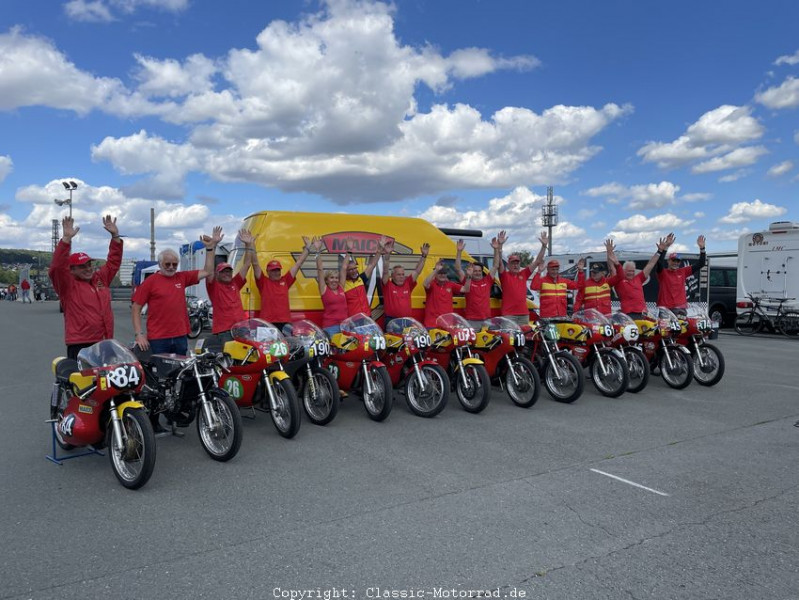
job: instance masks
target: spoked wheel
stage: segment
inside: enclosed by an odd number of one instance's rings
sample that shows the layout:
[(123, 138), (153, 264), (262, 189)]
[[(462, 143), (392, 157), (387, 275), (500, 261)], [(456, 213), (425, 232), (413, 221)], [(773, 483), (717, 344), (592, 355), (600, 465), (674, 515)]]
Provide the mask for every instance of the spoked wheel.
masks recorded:
[(153, 472), (156, 458), (156, 447), (155, 436), (150, 422), (143, 409), (127, 409), (122, 416), (121, 424), (124, 438), (122, 445), (118, 444), (113, 428), (113, 423), (109, 420), (106, 433), (106, 442), (111, 466), (116, 477), (123, 486), (129, 489), (138, 489), (148, 482)]
[(552, 356), (556, 369), (548, 358), (544, 357), (543, 376), (544, 385), (551, 397), (558, 402), (571, 403), (580, 397), (583, 392), (584, 384), (583, 368), (579, 361), (568, 352), (560, 351)]
[(752, 311), (747, 311), (737, 316), (735, 322), (735, 329), (738, 334), (747, 336), (755, 334), (762, 328), (763, 324), (762, 318), (759, 313)]
[(407, 377), (404, 386), (405, 396), (409, 409), (418, 416), (429, 418), (438, 415), (446, 406), (450, 391), (449, 380), (443, 368), (437, 365), (424, 365), (420, 367), (421, 375), (424, 380), (424, 390), (419, 379), (419, 375), (413, 370)]
[[(686, 387), (690, 384), (693, 373), (693, 361), (690, 355), (673, 346), (666, 347), (660, 358), (659, 367), (664, 381), (671, 387), (675, 389), (682, 389)], [(671, 360), (671, 367), (669, 367), (669, 357)]]
[(273, 406), (269, 396), (268, 391), (265, 390), (265, 401), (269, 406), (271, 418), (276, 429), (281, 436), (288, 439), (293, 438), (299, 430), (301, 422), (299, 403), (295, 389), (290, 379), (284, 379), (279, 381), (274, 381), (271, 383), (275, 398), (275, 402)]
[(504, 383), (509, 396), (513, 403), (520, 407), (527, 408), (532, 406), (537, 402), (541, 385), (540, 378), (532, 362), (523, 357), (519, 356), (512, 359), (509, 366), (504, 375)]
[(243, 426), (240, 412), (234, 401), (222, 390), (210, 390), (209, 395), (210, 411), (213, 416), (212, 423), (208, 422), (204, 408), (200, 406), (197, 415), (197, 425), (199, 437), (204, 448), (212, 459), (222, 462), (232, 459), (237, 453), (241, 445), (243, 434)]
[(484, 365), (480, 364), (469, 364), (463, 366), (464, 370), (463, 375), (460, 371), (455, 373), (456, 394), (464, 410), (473, 413), (478, 413), (485, 409), (489, 402), (490, 398), (490, 378)]
[(715, 385), (722, 379), (725, 369), (725, 362), (722, 354), (713, 344), (703, 343), (696, 347), (693, 359), (693, 377), (700, 385), (709, 386)]
[(369, 375), (371, 383), (372, 393), (367, 393), (366, 383), (364, 382), (362, 393), (363, 393), (363, 402), (369, 418), (376, 421), (384, 421), (389, 415), (393, 406), (393, 389), (390, 377), (386, 368), (381, 366), (369, 369)]
[(788, 311), (783, 313), (777, 323), (777, 327), (782, 334), (791, 337), (795, 337), (799, 336), (799, 312), (795, 311)]
[[(597, 355), (591, 363), (589, 370), (590, 375), (598, 391), (603, 395), (607, 397), (618, 397), (626, 391), (629, 383), (629, 373), (625, 362), (613, 352), (609, 351), (603, 351)], [(600, 358), (604, 365), (604, 370), (599, 363)]]
[(336, 380), (328, 370), (317, 367), (312, 367), (312, 376), (305, 380), (302, 390), (302, 401), (304, 409), (311, 422), (317, 425), (326, 425), (334, 419), (338, 411), (340, 394), (338, 385)]
[(190, 323), (190, 330), (187, 336), (191, 339), (198, 338), (201, 333), (203, 329), (203, 322), (201, 317), (192, 317), (189, 319)]
[(650, 375), (650, 371), (649, 364), (642, 350), (632, 346), (626, 346), (623, 350), (626, 357), (629, 374), (629, 382), (627, 391), (633, 393), (639, 392), (647, 386)]

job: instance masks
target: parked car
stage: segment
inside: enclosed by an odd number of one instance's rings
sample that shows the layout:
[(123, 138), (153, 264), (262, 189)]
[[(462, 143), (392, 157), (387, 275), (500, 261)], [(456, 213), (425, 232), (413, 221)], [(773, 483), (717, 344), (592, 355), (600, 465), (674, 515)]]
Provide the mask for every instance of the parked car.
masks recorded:
[(736, 315), (737, 266), (711, 266), (709, 274), (709, 294), (708, 313), (712, 320), (719, 322), (721, 326), (733, 326)]

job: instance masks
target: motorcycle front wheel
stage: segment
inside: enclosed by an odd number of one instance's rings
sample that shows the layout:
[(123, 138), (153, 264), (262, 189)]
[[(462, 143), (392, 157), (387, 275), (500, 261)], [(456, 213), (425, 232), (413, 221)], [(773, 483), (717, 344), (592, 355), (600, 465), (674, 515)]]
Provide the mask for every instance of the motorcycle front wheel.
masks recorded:
[(404, 384), (406, 401), (410, 410), (418, 416), (428, 418), (434, 417), (446, 407), (450, 391), (449, 380), (443, 368), (437, 365), (424, 365), (420, 367), (421, 374), (424, 379), (424, 391), (421, 386), (418, 375), (412, 370), (407, 377)]
[(725, 370), (725, 363), (723, 355), (714, 345), (706, 343), (702, 343), (695, 348), (695, 354), (693, 358), (693, 376), (697, 383), (704, 386), (712, 386), (718, 383), (723, 377)]
[(203, 321), (201, 317), (190, 317), (189, 320), (190, 326), (190, 330), (187, 336), (191, 339), (196, 339), (201, 333), (203, 329)]
[[(455, 372), (456, 395), (464, 410), (471, 413), (478, 413), (485, 409), (489, 403), (491, 390), (490, 378), (485, 366), (481, 364), (471, 364), (463, 366), (465, 373)], [(464, 374), (466, 380), (464, 383)]]
[(305, 412), (312, 423), (322, 426), (327, 424), (333, 420), (337, 414), (340, 402), (340, 391), (336, 380), (330, 372), (324, 368), (312, 367), (312, 377), (305, 380), (302, 389), (302, 401)]
[(372, 394), (367, 393), (366, 382), (363, 383), (362, 396), (366, 411), (370, 419), (380, 422), (386, 419), (389, 415), (393, 406), (393, 389), (390, 377), (386, 368), (382, 367), (369, 368), (368, 372), (371, 382)]
[(506, 371), (504, 375), (504, 383), (509, 396), (513, 403), (524, 408), (528, 408), (534, 405), (538, 399), (541, 385), (540, 378), (531, 361), (523, 357), (519, 356), (511, 360), (510, 366)]
[(642, 350), (638, 348), (630, 346), (626, 346), (623, 350), (627, 361), (629, 376), (628, 392), (637, 393), (643, 390), (647, 385), (649, 380), (650, 374), (649, 364)]
[(156, 457), (156, 447), (155, 436), (149, 419), (143, 409), (129, 409), (124, 412), (121, 422), (124, 439), (122, 447), (118, 444), (113, 429), (113, 423), (109, 420), (106, 433), (106, 442), (111, 466), (118, 481), (125, 487), (129, 489), (138, 489), (147, 483), (153, 473)]
[(212, 459), (222, 462), (232, 459), (240, 449), (243, 435), (243, 428), (242, 419), (238, 408), (233, 400), (221, 390), (211, 390), (208, 394), (210, 409), (214, 416), (215, 426), (207, 421), (205, 410), (200, 406), (197, 412), (197, 428), (202, 445)]
[(557, 367), (557, 372), (548, 358), (544, 358), (543, 377), (544, 384), (551, 397), (556, 401), (564, 403), (572, 403), (580, 397), (584, 388), (584, 379), (582, 366), (576, 358), (566, 351), (560, 351), (551, 356)]
[(284, 379), (278, 382), (272, 382), (272, 386), (275, 396), (275, 406), (272, 406), (267, 391), (265, 401), (269, 403), (271, 417), (274, 425), (280, 435), (285, 438), (290, 439), (296, 435), (300, 428), (301, 421), (299, 403), (295, 388), (289, 379)]
[[(589, 373), (595, 386), (600, 393), (605, 396), (614, 398), (619, 396), (625, 392), (629, 383), (629, 373), (625, 362), (612, 351), (604, 351), (596, 355), (589, 367)], [(603, 362), (605, 367), (604, 371), (599, 363), (600, 357)]]
[[(691, 383), (693, 372), (693, 361), (690, 355), (675, 346), (667, 346), (664, 350), (660, 357), (659, 366), (664, 381), (671, 387), (675, 389), (682, 389), (686, 387)], [(669, 369), (669, 358), (671, 359), (672, 367)]]

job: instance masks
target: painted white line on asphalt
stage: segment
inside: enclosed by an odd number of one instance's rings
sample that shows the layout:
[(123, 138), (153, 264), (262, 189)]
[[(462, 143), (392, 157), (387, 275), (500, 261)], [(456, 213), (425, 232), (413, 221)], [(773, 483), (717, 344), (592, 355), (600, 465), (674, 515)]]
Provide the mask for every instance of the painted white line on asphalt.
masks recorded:
[(669, 496), (669, 494), (662, 492), (619, 477), (596, 469), (591, 468), (590, 470), (594, 472), (611, 478), (622, 482), (654, 493), (663, 496)]

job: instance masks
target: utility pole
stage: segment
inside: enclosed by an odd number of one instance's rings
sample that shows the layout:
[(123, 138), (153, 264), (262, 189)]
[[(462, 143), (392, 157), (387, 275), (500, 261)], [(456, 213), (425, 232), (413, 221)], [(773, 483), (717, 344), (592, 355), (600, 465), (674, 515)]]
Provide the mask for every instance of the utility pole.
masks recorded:
[(547, 199), (546, 203), (542, 208), (542, 213), (541, 222), (542, 226), (547, 228), (548, 232), (548, 242), (547, 255), (552, 256), (553, 232), (553, 227), (556, 227), (558, 223), (558, 208), (554, 201), (554, 188), (551, 186), (547, 186)]
[(155, 216), (155, 212), (154, 207), (151, 207), (150, 212), (150, 260), (153, 261), (155, 260), (155, 251), (156, 247), (155, 240), (155, 230), (154, 226)]
[(55, 252), (56, 247), (59, 241), (60, 236), (59, 229), (59, 223), (58, 219), (52, 219), (52, 229), (51, 248), (51, 252)]

